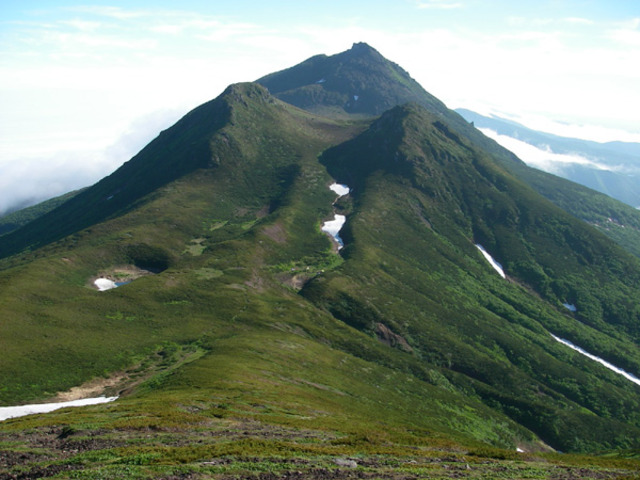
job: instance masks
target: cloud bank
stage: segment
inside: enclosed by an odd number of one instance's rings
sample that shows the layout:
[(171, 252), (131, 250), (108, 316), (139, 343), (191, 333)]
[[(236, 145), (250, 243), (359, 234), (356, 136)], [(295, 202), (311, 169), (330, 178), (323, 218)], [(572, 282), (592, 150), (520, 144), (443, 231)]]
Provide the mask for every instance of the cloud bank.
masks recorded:
[(176, 110), (162, 110), (136, 119), (120, 137), (110, 145), (104, 147), (69, 150), (64, 149), (43, 155), (34, 155), (0, 163), (0, 216), (10, 212), (77, 189), (91, 185), (111, 173), (139, 151), (162, 131), (176, 121), (180, 115)]
[(544, 171), (558, 175), (562, 174), (565, 168), (572, 165), (580, 165), (588, 168), (605, 171), (618, 172), (622, 171), (621, 167), (608, 165), (576, 154), (560, 154), (553, 152), (548, 146), (546, 149), (540, 148), (509, 136), (499, 134), (493, 130), (485, 128), (479, 128), (481, 132), (515, 154), (528, 165)]

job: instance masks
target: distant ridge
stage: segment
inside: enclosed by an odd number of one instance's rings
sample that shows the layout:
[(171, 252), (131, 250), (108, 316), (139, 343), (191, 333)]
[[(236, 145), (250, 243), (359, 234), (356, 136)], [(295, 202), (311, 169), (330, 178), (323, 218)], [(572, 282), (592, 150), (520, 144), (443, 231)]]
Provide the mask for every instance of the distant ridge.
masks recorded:
[(477, 128), (486, 128), (545, 150), (550, 149), (553, 153), (562, 154), (577, 155), (593, 162), (593, 164), (552, 164), (557, 175), (598, 191), (635, 207), (640, 207), (640, 143), (612, 142), (602, 143), (574, 138), (564, 137), (531, 129), (512, 121), (495, 116), (488, 117), (466, 109), (455, 109), (467, 120), (474, 123)]

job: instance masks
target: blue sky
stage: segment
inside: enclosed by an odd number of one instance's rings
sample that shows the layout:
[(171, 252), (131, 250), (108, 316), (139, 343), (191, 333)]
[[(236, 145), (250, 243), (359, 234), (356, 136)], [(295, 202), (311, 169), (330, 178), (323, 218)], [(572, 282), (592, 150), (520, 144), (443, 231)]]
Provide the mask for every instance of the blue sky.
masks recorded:
[(195, 106), (218, 95), (230, 83), (253, 80), (268, 73), (291, 66), (317, 53), (333, 54), (348, 49), (354, 42), (365, 41), (408, 71), (424, 88), (453, 108), (463, 107), (510, 116), (536, 128), (571, 132), (597, 140), (640, 139), (640, 87), (640, 2), (618, 0), (562, 1), (399, 0), (337, 1), (153, 1), (21, 1), (3, 1), (0, 15), (0, 214), (18, 201), (49, 196), (95, 182), (127, 160), (160, 131)]

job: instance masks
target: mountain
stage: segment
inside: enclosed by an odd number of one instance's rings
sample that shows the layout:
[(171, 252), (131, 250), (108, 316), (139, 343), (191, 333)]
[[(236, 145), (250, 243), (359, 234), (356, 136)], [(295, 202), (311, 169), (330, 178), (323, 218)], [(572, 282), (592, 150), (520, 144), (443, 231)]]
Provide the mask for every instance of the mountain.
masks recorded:
[(15, 211), (6, 214), (0, 217), (0, 235), (8, 233), (21, 227), (56, 208), (80, 192), (82, 190), (77, 190), (46, 200), (35, 205), (19, 209)]
[(640, 207), (640, 190), (638, 186), (640, 179), (640, 144), (627, 142), (609, 142), (603, 143), (559, 136), (526, 128), (516, 122), (495, 116), (487, 117), (465, 109), (455, 109), (468, 121), (474, 123), (476, 127), (489, 129), (499, 134), (513, 138), (549, 152), (580, 157), (580, 162), (566, 163), (551, 163), (552, 173), (581, 184), (624, 202), (633, 207)]
[[(640, 428), (638, 384), (555, 340), (561, 337), (628, 372), (640, 372), (640, 261), (597, 230), (545, 199), (475, 140), (479, 133), (464, 121), (464, 132), (448, 121), (448, 113), (416, 103), (392, 107), (375, 118), (367, 115), (323, 117), (283, 102), (258, 83), (232, 84), (221, 96), (187, 114), (113, 174), (18, 231), (0, 237), (1, 376), (0, 402), (5, 405), (55, 398), (57, 392), (80, 386), (85, 395), (120, 394), (113, 403), (0, 422), (0, 441), (4, 450), (0, 476), (31, 478), (232, 478), (406, 478), (464, 476), (552, 477), (560, 467), (570, 477), (632, 476), (637, 471)], [(346, 216), (341, 250), (319, 227), (337, 212)], [(328, 187), (334, 182), (348, 184), (350, 193), (339, 198)], [(506, 276), (499, 275), (476, 245), (480, 245), (501, 265)], [(551, 451), (607, 453), (604, 457), (561, 456)], [(115, 287), (103, 292), (95, 288), (95, 279)]]
[(376, 116), (397, 105), (409, 102), (421, 103), (434, 112), (445, 113), (449, 111), (442, 102), (428, 93), (399, 66), (383, 57), (380, 53), (365, 43), (355, 43), (350, 50), (331, 56), (317, 55), (291, 68), (262, 77), (257, 82), (268, 88), (271, 93), (286, 102), (312, 112), (339, 116), (350, 115)]
[[(499, 164), (551, 201), (575, 216), (593, 225), (633, 254), (640, 257), (640, 212), (593, 190), (528, 166), (512, 153), (484, 135), (460, 114), (448, 109), (443, 103), (428, 93), (400, 67), (386, 59), (370, 46), (363, 43), (356, 43), (350, 50), (331, 56), (319, 55), (311, 58), (294, 67), (262, 77), (256, 81), (267, 87), (274, 96), (308, 111), (339, 117), (377, 115), (394, 106), (410, 102), (418, 103), (440, 117), (443, 121), (480, 148), (490, 153)], [(621, 155), (630, 155), (628, 144), (612, 147)], [(626, 189), (630, 194), (638, 189)]]

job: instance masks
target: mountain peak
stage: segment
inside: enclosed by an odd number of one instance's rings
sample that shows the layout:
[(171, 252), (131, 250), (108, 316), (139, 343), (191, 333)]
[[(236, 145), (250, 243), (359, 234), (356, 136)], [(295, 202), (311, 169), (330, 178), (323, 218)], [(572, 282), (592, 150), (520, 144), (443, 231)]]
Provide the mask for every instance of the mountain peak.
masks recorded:
[(222, 97), (228, 97), (240, 100), (244, 98), (265, 101), (269, 103), (273, 102), (273, 98), (265, 87), (255, 82), (244, 82), (240, 83), (236, 83), (229, 86), (223, 91)]
[(397, 105), (409, 102), (421, 103), (435, 111), (445, 111), (446, 107), (438, 100), (429, 94), (404, 70), (396, 64), (388, 60), (372, 47), (364, 42), (356, 43), (348, 50), (331, 56), (317, 55), (293, 67), (259, 78), (257, 82), (267, 87), (274, 96), (297, 107), (325, 115), (342, 117), (355, 115), (360, 116), (376, 116)]
[(350, 50), (342, 53), (360, 56), (371, 55), (375, 55), (379, 57), (384, 58), (378, 51), (366, 43), (364, 42), (355, 42), (352, 46)]

